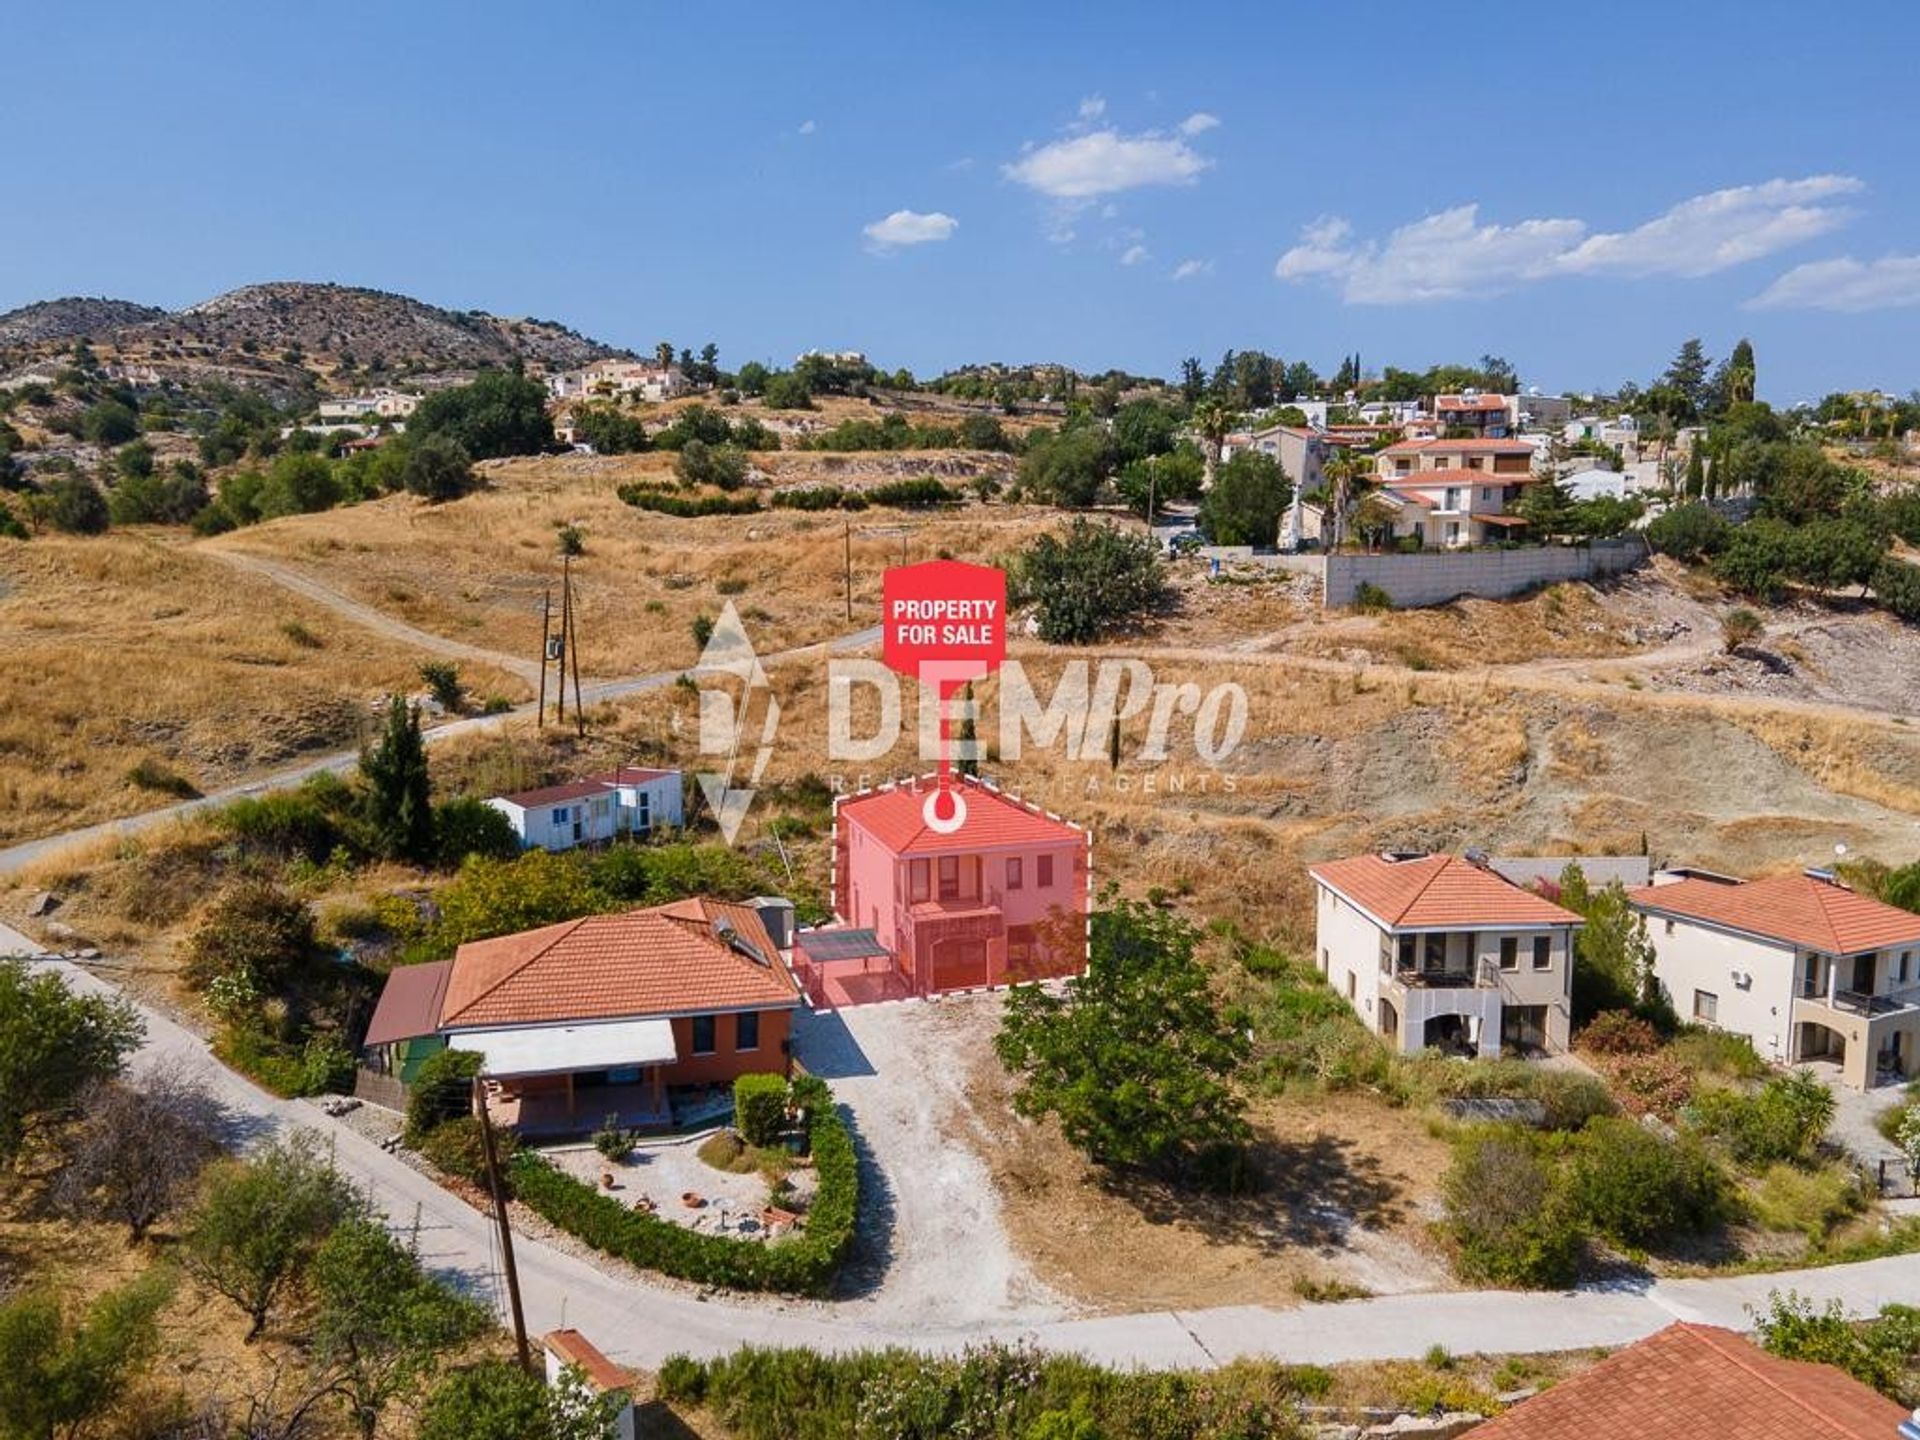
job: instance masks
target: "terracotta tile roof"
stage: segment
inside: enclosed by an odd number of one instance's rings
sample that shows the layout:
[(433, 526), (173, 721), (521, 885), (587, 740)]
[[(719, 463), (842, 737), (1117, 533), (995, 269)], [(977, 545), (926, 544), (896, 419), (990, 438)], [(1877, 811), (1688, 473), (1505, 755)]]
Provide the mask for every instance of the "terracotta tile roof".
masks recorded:
[(1456, 395), (1441, 395), (1436, 398), (1435, 405), (1436, 412), (1453, 411), (1476, 413), (1506, 410), (1505, 398), (1496, 396), (1465, 397)]
[(1086, 842), (1086, 830), (972, 778), (960, 776), (969, 812), (964, 826), (951, 835), (943, 835), (925, 826), (923, 803), (934, 788), (933, 776), (847, 796), (836, 803), (835, 824), (850, 823), (862, 827), (895, 855), (970, 852), (1001, 847), (1055, 845), (1083, 846)]
[[(442, 1029), (622, 1018), (758, 1007), (793, 1007), (800, 997), (756, 910), (748, 906), (698, 898), (617, 914), (596, 915), (460, 947), (454, 958), (439, 1021)], [(727, 943), (716, 929), (722, 920), (767, 959), (764, 965)]]
[(1448, 439), (1433, 438), (1401, 441), (1386, 447), (1378, 453), (1388, 455), (1419, 453), (1483, 452), (1509, 454), (1532, 454), (1535, 448), (1531, 442), (1513, 439), (1486, 439), (1466, 438)]
[(591, 797), (607, 793), (618, 784), (644, 783), (676, 773), (672, 770), (637, 766), (624, 766), (615, 770), (556, 785), (507, 794), (497, 797), (525, 809)]
[(1745, 882), (1724, 882), (1691, 878), (1631, 890), (1628, 896), (1638, 908), (1702, 920), (1731, 929), (1833, 955), (1843, 955), (1920, 942), (1920, 915), (1871, 899), (1843, 885), (1798, 873)]
[(592, 1386), (601, 1392), (631, 1389), (634, 1376), (615, 1364), (576, 1329), (560, 1329), (547, 1333), (542, 1340), (544, 1347), (565, 1365), (577, 1366)]
[(1726, 1436), (1746, 1440), (1892, 1440), (1907, 1411), (1834, 1367), (1776, 1358), (1729, 1329), (1678, 1322), (1470, 1431), (1471, 1440), (1691, 1440), (1706, 1436)]
[(1582, 924), (1579, 916), (1463, 858), (1450, 855), (1430, 855), (1395, 861), (1375, 853), (1312, 866), (1310, 872), (1316, 880), (1335, 890), (1385, 924), (1395, 928), (1445, 928), (1540, 927)]

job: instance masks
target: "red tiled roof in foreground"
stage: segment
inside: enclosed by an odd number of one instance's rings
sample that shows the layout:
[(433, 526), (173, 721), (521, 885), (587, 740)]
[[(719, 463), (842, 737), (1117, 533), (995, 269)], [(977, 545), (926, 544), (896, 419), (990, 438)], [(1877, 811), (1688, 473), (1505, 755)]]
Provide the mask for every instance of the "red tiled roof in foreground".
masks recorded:
[[(595, 915), (513, 935), (461, 945), (454, 958), (440, 1017), (442, 1029), (599, 1020), (747, 1008), (791, 1008), (800, 997), (755, 908), (697, 898), (618, 914)], [(765, 960), (743, 953), (722, 936), (723, 923)]]
[(617, 1390), (630, 1390), (633, 1384), (633, 1376), (613, 1362), (576, 1329), (559, 1329), (548, 1333), (542, 1339), (543, 1346), (565, 1365), (577, 1367), (592, 1387), (602, 1393)]
[(977, 851), (1003, 847), (1086, 844), (1085, 830), (969, 776), (959, 777), (969, 814), (961, 829), (948, 836), (928, 828), (922, 811), (926, 798), (936, 787), (931, 776), (842, 798), (836, 805), (835, 824), (858, 824), (895, 855)]
[(1309, 873), (1391, 928), (1451, 928), (1544, 927), (1582, 924), (1581, 917), (1461, 857), (1436, 854), (1400, 860), (1369, 854), (1312, 866)]
[(1711, 1435), (1741, 1440), (1892, 1440), (1907, 1411), (1834, 1367), (1775, 1358), (1729, 1329), (1678, 1322), (1470, 1431), (1470, 1440), (1695, 1440)]
[(1721, 882), (1694, 877), (1630, 890), (1629, 898), (1638, 908), (1702, 921), (1832, 955), (1845, 955), (1920, 942), (1920, 916), (1869, 898), (1844, 885), (1798, 873), (1745, 882)]

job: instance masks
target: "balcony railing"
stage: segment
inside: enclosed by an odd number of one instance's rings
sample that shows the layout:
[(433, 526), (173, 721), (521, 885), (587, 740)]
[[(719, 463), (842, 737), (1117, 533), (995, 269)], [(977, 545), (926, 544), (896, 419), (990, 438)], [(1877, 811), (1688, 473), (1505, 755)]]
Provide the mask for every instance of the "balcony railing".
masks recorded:
[(1852, 989), (1838, 988), (1830, 994), (1803, 980), (1801, 988), (1803, 998), (1839, 1011), (1862, 1016), (1871, 1016), (1900, 1013), (1920, 1008), (1920, 992), (1908, 991), (1896, 994), (1873, 994)]
[(1396, 969), (1394, 979), (1402, 985), (1417, 988), (1472, 988), (1478, 983), (1474, 970), (1428, 969)]

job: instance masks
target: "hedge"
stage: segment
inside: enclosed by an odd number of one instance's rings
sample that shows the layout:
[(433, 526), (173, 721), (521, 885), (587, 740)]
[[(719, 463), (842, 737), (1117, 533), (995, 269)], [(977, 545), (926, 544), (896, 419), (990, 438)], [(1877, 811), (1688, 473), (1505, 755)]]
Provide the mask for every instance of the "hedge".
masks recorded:
[(744, 1140), (751, 1145), (764, 1147), (775, 1143), (784, 1124), (787, 1101), (787, 1083), (780, 1074), (750, 1073), (737, 1077), (734, 1083), (735, 1126)]
[(754, 494), (737, 495), (723, 493), (691, 496), (647, 486), (629, 484), (618, 487), (617, 496), (630, 506), (682, 518), (697, 518), (720, 515), (739, 515), (760, 513), (762, 506)]
[[(742, 1240), (698, 1232), (634, 1209), (566, 1174), (532, 1152), (522, 1151), (510, 1163), (515, 1197), (551, 1223), (595, 1248), (641, 1268), (691, 1281), (736, 1289), (819, 1295), (828, 1291), (852, 1242), (858, 1207), (858, 1167), (852, 1138), (828, 1095), (823, 1103), (809, 1105), (809, 1139), (819, 1183), (803, 1229), (781, 1241)], [(807, 1092), (808, 1101), (825, 1090)]]

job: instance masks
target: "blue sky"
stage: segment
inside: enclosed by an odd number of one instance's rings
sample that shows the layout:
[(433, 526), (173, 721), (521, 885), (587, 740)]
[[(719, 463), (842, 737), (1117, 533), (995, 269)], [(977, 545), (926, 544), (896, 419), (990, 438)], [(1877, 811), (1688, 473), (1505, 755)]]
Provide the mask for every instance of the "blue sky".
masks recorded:
[(619, 344), (719, 342), (724, 364), (848, 346), (926, 374), (967, 360), (1042, 360), (1171, 375), (1183, 355), (1251, 345), (1328, 370), (1355, 349), (1370, 368), (1503, 354), (1547, 390), (1649, 378), (1691, 333), (1719, 357), (1744, 333), (1757, 345), (1762, 396), (1784, 404), (1836, 388), (1920, 386), (1920, 202), (1911, 147), (1920, 112), (1910, 66), (1920, 40), (1920, 6), (1860, 3), (1825, 12), (1788, 4), (1412, 5), (793, 6), (348, 4), (16, 6), (8, 19), (0, 308), (72, 292), (181, 306), (253, 280), (328, 279), (401, 291), (441, 304), (552, 317)]

